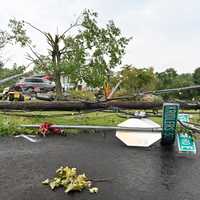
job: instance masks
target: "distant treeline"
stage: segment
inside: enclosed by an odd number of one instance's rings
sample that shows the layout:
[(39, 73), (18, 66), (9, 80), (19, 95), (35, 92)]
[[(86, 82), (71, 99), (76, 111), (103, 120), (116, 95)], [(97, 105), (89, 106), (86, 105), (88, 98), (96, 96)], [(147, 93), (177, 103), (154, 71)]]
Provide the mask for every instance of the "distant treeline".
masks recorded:
[[(25, 68), (24, 66), (18, 66), (15, 64), (10, 68), (0, 67), (0, 80), (1, 80), (8, 77), (19, 74), (24, 72)], [(1, 85), (0, 86), (0, 90), (1, 92), (4, 88), (12, 85), (15, 84), (16, 80), (13, 80), (9, 81)]]
[[(121, 95), (130, 95), (141, 92), (166, 89), (171, 88), (176, 88), (189, 86), (194, 85), (200, 85), (200, 67), (195, 69), (192, 73), (186, 73), (178, 74), (174, 68), (169, 68), (164, 71), (159, 73), (154, 71), (152, 67), (147, 68), (143, 68), (135, 67), (131, 65), (126, 65), (115, 75), (110, 73), (108, 77), (105, 77), (105, 81), (110, 84), (114, 87), (118, 81), (122, 80), (118, 94)], [(200, 89), (193, 89), (195, 90), (190, 90), (165, 94), (161, 95), (164, 100), (168, 99), (199, 100), (200, 98)], [(6, 68), (0, 67), (0, 79), (2, 79), (14, 75), (18, 74), (23, 72), (25, 68), (24, 66), (17, 66), (16, 64), (11, 68)], [(0, 85), (1, 92), (4, 87), (9, 86), (15, 83), (15, 79), (3, 85)]]
[[(160, 73), (154, 71), (153, 67), (147, 68), (139, 68), (129, 65), (125, 65), (122, 69), (113, 79), (113, 86), (120, 79), (124, 80), (123, 81), (121, 85), (120, 90), (130, 95), (139, 92), (155, 90), (159, 90), (171, 88), (176, 88), (194, 85), (200, 85), (200, 68), (196, 68), (193, 73), (186, 73), (178, 74), (176, 70), (173, 68), (169, 68), (164, 71)], [(167, 99), (174, 99), (195, 100), (199, 100), (200, 94), (200, 90), (198, 89), (193, 89), (195, 90), (190, 90), (184, 91), (165, 94), (162, 94), (162, 98), (166, 100)]]

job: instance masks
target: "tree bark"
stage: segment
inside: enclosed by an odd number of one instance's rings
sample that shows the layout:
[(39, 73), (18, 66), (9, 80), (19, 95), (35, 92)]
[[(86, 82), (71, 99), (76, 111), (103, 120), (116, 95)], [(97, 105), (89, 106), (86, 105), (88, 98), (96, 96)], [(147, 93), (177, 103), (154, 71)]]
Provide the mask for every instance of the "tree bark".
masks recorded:
[(61, 79), (60, 62), (61, 57), (61, 53), (59, 47), (59, 36), (57, 35), (55, 35), (55, 41), (54, 39), (52, 46), (51, 44), (52, 50), (52, 60), (54, 72), (54, 76), (56, 87), (56, 98), (57, 100), (61, 100), (63, 95), (61, 82), (60, 78)]
[[(90, 102), (83, 102), (67, 101), (63, 101), (57, 102), (59, 101), (49, 102), (2, 102), (4, 101), (0, 102), (0, 110), (18, 110), (39, 111), (79, 111), (84, 110), (105, 109), (117, 108), (124, 109), (135, 109), (139, 110), (156, 109), (161, 109), (163, 105), (162, 103), (139, 102), (94, 102), (96, 103)], [(189, 110), (191, 109), (195, 110), (200, 109), (200, 104), (198, 104), (180, 103), (180, 105), (181, 109), (185, 109)]]
[(55, 75), (54, 73), (56, 88), (56, 98), (57, 100), (61, 100), (61, 99), (63, 95), (62, 90), (61, 79), (60, 81), (61, 76), (59, 71), (57, 70), (55, 70)]

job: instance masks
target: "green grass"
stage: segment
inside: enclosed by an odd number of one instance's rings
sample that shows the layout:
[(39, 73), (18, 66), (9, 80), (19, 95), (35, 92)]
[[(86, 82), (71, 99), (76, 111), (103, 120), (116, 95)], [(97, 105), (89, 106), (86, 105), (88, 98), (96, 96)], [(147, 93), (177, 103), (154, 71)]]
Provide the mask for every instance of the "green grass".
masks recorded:
[[(126, 120), (126, 118), (122, 118), (118, 113), (98, 112), (94, 112), (86, 113), (78, 115), (77, 114), (76, 112), (68, 112), (64, 111), (54, 112), (41, 112), (27, 112), (22, 111), (18, 112), (0, 112), (0, 135), (13, 135), (22, 133), (29, 134), (33, 134), (37, 132), (37, 130), (35, 129), (28, 129), (20, 128), (20, 125), (25, 124), (41, 124), (45, 122), (49, 122), (50, 123), (64, 125), (64, 124), (73, 125), (101, 125), (114, 126)], [(192, 116), (192, 121), (198, 123), (200, 122), (200, 116), (199, 114), (195, 114), (193, 115)], [(157, 117), (151, 117), (152, 120), (159, 124), (162, 124), (162, 119)], [(72, 131), (75, 132), (77, 131)]]
[(24, 113), (26, 112), (22, 112), (2, 113), (1, 111), (0, 116), (0, 120), (4, 120), (3, 119), (12, 121), (17, 123), (18, 124), (40, 124), (46, 121), (56, 124), (90, 124), (101, 125), (99, 124), (106, 125), (111, 125), (116, 124), (124, 120), (116, 115), (117, 114), (102, 112), (94, 112), (77, 115), (77, 113), (69, 112), (30, 112)]
[(63, 124), (74, 125), (116, 125), (121, 122), (125, 119), (120, 117), (116, 114), (103, 112), (95, 112), (76, 115), (78, 113), (68, 112), (0, 112), (0, 135), (13, 135), (18, 134), (23, 132), (24, 133), (31, 134), (36, 133), (37, 130), (29, 129), (24, 129), (20, 128), (20, 125), (25, 124), (41, 124), (45, 122), (56, 124), (65, 125)]

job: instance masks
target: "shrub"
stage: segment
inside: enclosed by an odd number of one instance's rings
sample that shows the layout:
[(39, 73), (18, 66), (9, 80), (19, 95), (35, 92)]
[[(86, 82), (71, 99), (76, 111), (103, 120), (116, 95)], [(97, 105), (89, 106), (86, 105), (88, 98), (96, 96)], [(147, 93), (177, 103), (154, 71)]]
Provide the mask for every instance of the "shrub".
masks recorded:
[(74, 100), (85, 100), (94, 101), (96, 99), (94, 93), (90, 91), (84, 91), (76, 90), (72, 90), (68, 93), (70, 94), (70, 98), (72, 98)]
[(162, 97), (153, 95), (146, 95), (144, 96), (143, 96), (142, 100), (145, 102), (161, 103), (163, 102), (163, 101)]
[(26, 134), (32, 134), (34, 131), (31, 129), (24, 128), (20, 127), (20, 124), (17, 124), (15, 121), (11, 120), (10, 120), (7, 118), (0, 121), (0, 134), (1, 136), (8, 135)]

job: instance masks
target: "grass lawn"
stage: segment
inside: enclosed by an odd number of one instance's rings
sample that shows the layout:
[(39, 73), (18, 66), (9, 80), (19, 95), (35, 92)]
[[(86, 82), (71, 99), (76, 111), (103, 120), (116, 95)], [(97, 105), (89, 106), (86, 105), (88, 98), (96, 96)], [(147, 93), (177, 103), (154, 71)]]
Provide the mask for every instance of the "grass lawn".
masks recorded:
[[(56, 111), (46, 112), (43, 111), (39, 112), (27, 112), (21, 111), (19, 112), (0, 112), (0, 135), (12, 135), (16, 134), (23, 133), (31, 134), (36, 133), (37, 130), (29, 129), (24, 129), (20, 128), (21, 123), (22, 124), (41, 124), (45, 122), (49, 122), (55, 124), (59, 124), (80, 125), (108, 125), (114, 126), (127, 119), (121, 116), (121, 114), (117, 113), (101, 112), (97, 112), (83, 113), (79, 115), (77, 112)], [(198, 123), (200, 120), (200, 116), (198, 113), (192, 115), (192, 121)], [(162, 118), (154, 117), (149, 118), (160, 124), (162, 124)], [(78, 132), (75, 130), (73, 130), (73, 132)]]
[[(75, 112), (61, 112), (63, 111), (55, 112), (40, 112), (36, 111), (38, 112), (0, 112), (0, 135), (10, 135), (17, 134), (21, 132), (22, 134), (22, 131), (28, 134), (33, 133), (37, 130), (26, 129), (22, 129), (18, 127), (22, 124), (41, 124), (45, 122), (47, 122), (55, 124), (59, 124), (80, 125), (116, 125), (121, 122), (124, 121), (124, 118), (119, 117), (119, 115), (115, 113), (101, 112), (93, 112), (89, 113), (79, 114)], [(73, 130), (73, 132), (77, 132), (75, 131)]]

